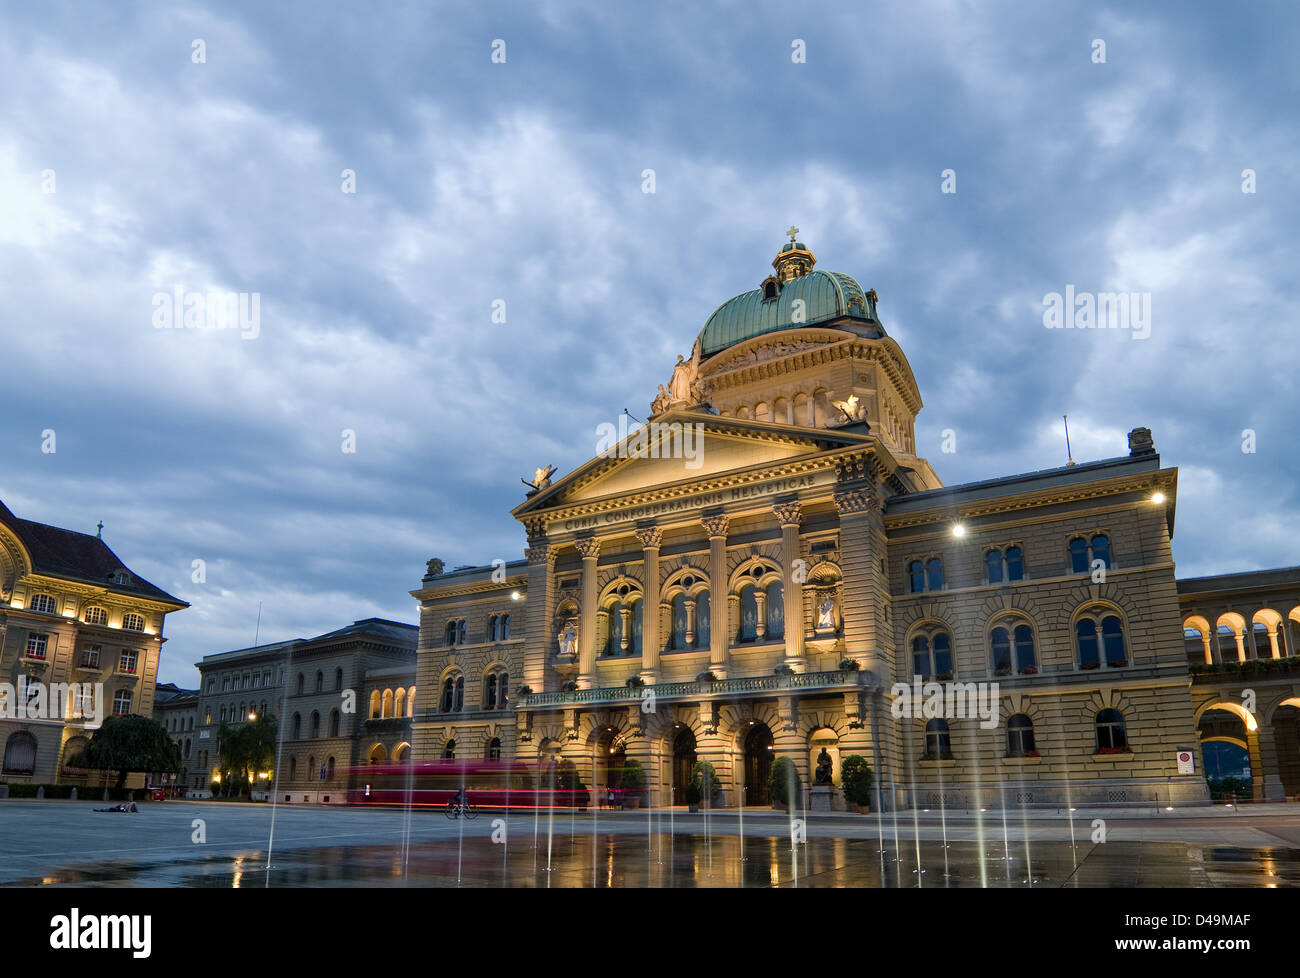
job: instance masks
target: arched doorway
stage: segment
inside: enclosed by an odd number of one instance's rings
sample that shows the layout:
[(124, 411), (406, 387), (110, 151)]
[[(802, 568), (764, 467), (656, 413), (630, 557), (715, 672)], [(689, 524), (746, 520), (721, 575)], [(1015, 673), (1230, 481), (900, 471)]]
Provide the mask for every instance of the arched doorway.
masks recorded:
[(1290, 700), (1282, 705), (1274, 712), (1272, 723), (1279, 766), (1279, 776), (1285, 798), (1300, 800), (1300, 708), (1293, 704), (1296, 700)]
[(1246, 724), (1242, 718), (1229, 710), (1211, 708), (1202, 714), (1198, 723), (1203, 766), (1212, 797), (1216, 800), (1233, 796), (1240, 800), (1250, 801), (1253, 780), (1248, 745)]
[(766, 724), (752, 723), (745, 737), (744, 748), (745, 791), (744, 803), (749, 806), (770, 806), (771, 800), (768, 782), (773, 760), (773, 736)]
[(692, 769), (697, 759), (695, 736), (689, 727), (682, 727), (677, 730), (673, 743), (672, 789), (674, 805), (686, 805), (686, 788), (690, 781)]

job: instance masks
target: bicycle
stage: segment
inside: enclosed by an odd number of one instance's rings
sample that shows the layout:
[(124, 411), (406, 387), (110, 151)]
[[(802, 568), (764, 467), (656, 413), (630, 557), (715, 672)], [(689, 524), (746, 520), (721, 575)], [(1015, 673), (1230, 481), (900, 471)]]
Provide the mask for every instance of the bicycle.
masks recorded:
[(477, 807), (468, 803), (462, 803), (452, 802), (447, 805), (446, 812), (446, 816), (450, 819), (455, 819), (463, 816), (467, 819), (471, 820), (477, 817), (478, 813)]

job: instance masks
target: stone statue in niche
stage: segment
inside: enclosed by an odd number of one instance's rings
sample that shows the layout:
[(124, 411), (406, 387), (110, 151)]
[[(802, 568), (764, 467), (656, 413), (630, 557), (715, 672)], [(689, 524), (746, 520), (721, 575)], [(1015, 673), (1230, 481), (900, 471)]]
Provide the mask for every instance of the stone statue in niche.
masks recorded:
[(833, 631), (837, 628), (836, 617), (836, 603), (833, 595), (828, 594), (819, 606), (816, 629)]
[(558, 654), (564, 656), (573, 656), (577, 654), (577, 649), (576, 645), (577, 633), (576, 625), (572, 621), (568, 621), (557, 637), (558, 645)]
[(815, 783), (818, 785), (832, 785), (832, 772), (833, 762), (827, 750), (823, 747), (818, 755), (815, 776)]

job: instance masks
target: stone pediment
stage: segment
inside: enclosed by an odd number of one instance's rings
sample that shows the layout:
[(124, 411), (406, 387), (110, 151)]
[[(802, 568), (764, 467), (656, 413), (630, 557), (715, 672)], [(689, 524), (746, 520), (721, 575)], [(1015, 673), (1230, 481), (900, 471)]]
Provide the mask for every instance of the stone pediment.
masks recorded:
[(876, 438), (860, 432), (802, 428), (770, 423), (720, 417), (693, 411), (670, 411), (620, 439), (594, 446), (600, 454), (550, 486), (533, 494), (512, 513), (522, 520), (556, 510), (610, 497), (639, 497), (648, 492), (670, 486), (715, 482), (731, 473), (754, 473), (757, 479), (765, 467), (780, 471), (846, 448), (875, 446)]

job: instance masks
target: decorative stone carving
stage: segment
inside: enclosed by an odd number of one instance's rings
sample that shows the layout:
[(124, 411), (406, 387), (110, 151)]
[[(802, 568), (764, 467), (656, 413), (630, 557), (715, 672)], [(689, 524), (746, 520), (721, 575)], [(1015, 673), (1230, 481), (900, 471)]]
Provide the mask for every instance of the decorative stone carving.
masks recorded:
[(558, 554), (557, 548), (549, 543), (542, 542), (526, 548), (524, 552), (526, 560), (530, 563), (547, 563), (553, 565)]
[(836, 618), (837, 608), (836, 601), (833, 595), (828, 594), (819, 606), (817, 616), (816, 629), (834, 631), (837, 626)]
[(833, 762), (827, 750), (824, 746), (818, 755), (815, 773), (815, 783), (819, 785), (830, 785), (832, 782), (832, 772)]
[(1140, 427), (1128, 432), (1128, 442), (1130, 450), (1130, 455), (1146, 455), (1155, 453), (1152, 433), (1150, 428)]
[(778, 522), (783, 528), (791, 525), (798, 526), (802, 520), (802, 513), (801, 504), (797, 501), (778, 503), (773, 506), (773, 511), (777, 518)]
[(870, 511), (879, 506), (878, 495), (869, 486), (855, 489), (839, 490), (835, 492), (833, 498), (838, 511), (842, 514), (857, 513)]
[(573, 621), (568, 621), (557, 637), (558, 647), (558, 656), (577, 656), (577, 627)]
[(651, 411), (652, 415), (658, 415), (667, 410), (671, 401), (671, 396), (661, 383), (658, 387), (658, 393), (651, 403)]
[(671, 403), (684, 402), (689, 401), (691, 394), (691, 386), (696, 376), (696, 364), (692, 361), (687, 361), (679, 354), (667, 390)]
[(642, 547), (647, 549), (660, 547), (662, 542), (662, 529), (658, 527), (644, 527), (636, 529), (635, 534)]
[(826, 344), (804, 340), (795, 341), (780, 341), (766, 344), (756, 349), (752, 349), (729, 359), (719, 367), (718, 372), (757, 364), (780, 358)]
[(715, 514), (702, 517), (700, 522), (710, 538), (721, 537), (725, 537), (729, 524), (729, 517), (724, 514)]
[(438, 558), (431, 558), (425, 563), (427, 568), (426, 577), (433, 577), (441, 575), (444, 570), (444, 562)]
[(831, 402), (843, 415), (846, 422), (852, 422), (864, 420), (865, 416), (865, 406), (855, 393), (844, 400), (835, 400)]
[(579, 554), (584, 558), (593, 558), (599, 556), (600, 548), (600, 540), (594, 537), (579, 538), (575, 542), (575, 546)]

